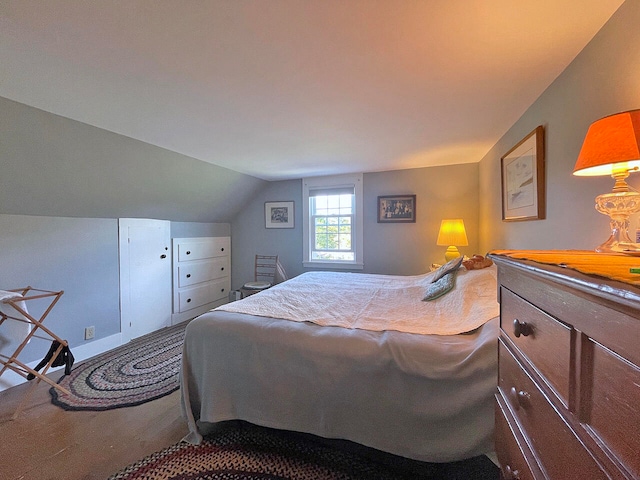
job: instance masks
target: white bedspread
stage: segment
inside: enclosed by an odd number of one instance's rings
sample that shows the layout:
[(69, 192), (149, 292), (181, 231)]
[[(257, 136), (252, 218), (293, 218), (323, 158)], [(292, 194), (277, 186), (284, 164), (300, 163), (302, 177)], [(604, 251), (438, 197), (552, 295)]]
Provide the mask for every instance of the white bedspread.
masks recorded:
[(493, 266), (485, 269), (468, 271), (460, 268), (456, 281), (456, 287), (445, 295), (433, 301), (422, 301), (427, 287), (434, 273), (416, 276), (398, 276), (335, 272), (308, 272), (246, 299), (221, 306), (216, 310), (315, 323), (319, 325), (376, 331), (394, 330), (406, 333), (448, 335), (463, 333), (473, 330), (499, 314), (496, 289), (497, 269)]
[[(472, 333), (459, 335), (423, 335), (392, 330), (374, 331), (370, 329), (347, 328), (230, 312), (217, 309), (192, 320), (186, 330), (181, 375), (182, 407), (190, 432), (186, 440), (197, 444), (215, 422), (237, 419), (268, 427), (309, 433), (328, 438), (346, 439), (371, 447), (418, 460), (439, 462), (459, 460), (493, 451), (494, 395), (497, 383), (497, 342), (499, 321), (494, 317)], [(400, 277), (386, 277), (380, 280), (404, 286)], [(246, 304), (255, 297), (270, 298), (263, 292), (236, 303)], [(496, 300), (495, 282), (485, 293)], [(448, 313), (447, 320), (456, 324), (455, 313)]]

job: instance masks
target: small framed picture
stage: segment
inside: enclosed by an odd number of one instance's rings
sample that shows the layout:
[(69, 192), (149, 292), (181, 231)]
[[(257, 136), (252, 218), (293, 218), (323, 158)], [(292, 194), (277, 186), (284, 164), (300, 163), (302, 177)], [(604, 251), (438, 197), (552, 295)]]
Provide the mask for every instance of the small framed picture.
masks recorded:
[(416, 223), (416, 195), (390, 195), (388, 196), (378, 196), (378, 217), (377, 219), (378, 223)]
[(529, 134), (504, 155), (501, 160), (502, 208), (502, 221), (517, 221), (545, 219), (545, 173), (544, 150), (544, 126), (539, 126)]
[(286, 202), (265, 202), (265, 228), (294, 228), (294, 201), (288, 201)]

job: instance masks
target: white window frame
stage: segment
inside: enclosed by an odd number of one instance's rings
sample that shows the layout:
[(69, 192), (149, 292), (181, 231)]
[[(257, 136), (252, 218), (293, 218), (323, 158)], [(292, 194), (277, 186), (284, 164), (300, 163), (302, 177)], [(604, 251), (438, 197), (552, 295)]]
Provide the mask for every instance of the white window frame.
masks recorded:
[[(342, 175), (304, 178), (302, 183), (303, 187), (303, 267), (338, 269), (347, 269), (351, 270), (364, 268), (363, 249), (363, 173)], [(318, 189), (340, 188), (341, 187), (353, 187), (355, 195), (355, 209), (352, 227), (354, 236), (352, 241), (352, 245), (356, 258), (352, 261), (324, 260), (315, 260), (311, 258), (313, 235), (312, 236), (313, 226), (311, 222), (309, 192)]]

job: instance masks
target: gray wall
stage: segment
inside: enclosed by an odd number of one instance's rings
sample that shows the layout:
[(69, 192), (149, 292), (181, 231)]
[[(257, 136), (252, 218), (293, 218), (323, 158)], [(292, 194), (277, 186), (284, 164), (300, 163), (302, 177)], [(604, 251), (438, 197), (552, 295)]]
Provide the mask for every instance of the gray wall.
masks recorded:
[[(593, 249), (607, 239), (609, 234), (609, 218), (595, 211), (594, 198), (600, 194), (610, 192), (614, 182), (610, 177), (576, 177), (571, 174), (589, 125), (599, 118), (621, 111), (640, 108), (640, 1), (627, 0), (571, 64), (510, 129), (480, 162), (480, 250), (499, 248), (528, 249)], [(539, 124), (546, 128), (547, 205), (547, 220), (506, 223), (501, 221), (500, 157)], [(640, 189), (640, 173), (630, 175), (629, 184)], [(634, 232), (638, 225), (637, 215), (631, 223)]]
[[(241, 174), (5, 99), (0, 97), (0, 267), (0, 290), (28, 286), (51, 290), (64, 290), (65, 294), (46, 320), (72, 347), (89, 343), (83, 336), (85, 326), (96, 326), (95, 341), (120, 332), (117, 217), (157, 218), (171, 221), (172, 237), (228, 236), (231, 229), (229, 221), (245, 201), (266, 185), (265, 181)], [(42, 343), (33, 341), (20, 359), (24, 361), (38, 360), (44, 355)]]
[[(271, 182), (246, 204), (231, 223), (232, 255), (232, 289), (239, 289), (244, 282), (252, 280), (254, 272), (254, 258), (255, 254), (279, 255), (281, 262), (290, 278), (302, 272), (302, 250), (303, 246), (302, 227), (302, 180), (290, 180), (286, 181)], [(266, 229), (265, 224), (265, 203), (274, 201), (294, 201), (294, 229)]]
[(222, 237), (231, 235), (231, 225), (228, 223), (207, 223), (185, 222), (171, 222), (171, 238), (209, 237)]
[(10, 214), (100, 218), (155, 218), (183, 222), (229, 222), (247, 199), (264, 186), (267, 182), (113, 133), (21, 104), (0, 97), (0, 160), (3, 168), (0, 177), (0, 213)]
[[(478, 164), (467, 164), (444, 167), (437, 167), (364, 174), (364, 273), (373, 273), (408, 275), (425, 273), (433, 262), (443, 263), (445, 247), (435, 246), (441, 218), (464, 218), (470, 245), (459, 249), (464, 254), (478, 253)], [(253, 259), (255, 254), (277, 254), (290, 277), (308, 270), (303, 267), (302, 180), (271, 182), (248, 203), (232, 222), (232, 276), (233, 288), (238, 288), (253, 276)], [(416, 223), (408, 224), (378, 224), (376, 215), (378, 195), (417, 194)], [(265, 229), (264, 203), (270, 201), (295, 201), (295, 227), (291, 229)]]
[[(72, 347), (84, 342), (84, 326), (96, 326), (96, 338), (117, 334), (120, 330), (117, 220), (10, 215), (0, 215), (0, 289), (4, 290), (31, 286), (35, 288), (65, 292), (44, 323), (58, 334), (69, 341)], [(32, 361), (42, 357), (49, 347), (38, 341), (32, 341), (20, 360)], [(38, 317), (42, 310), (35, 309), (35, 300), (27, 305), (28, 311)]]

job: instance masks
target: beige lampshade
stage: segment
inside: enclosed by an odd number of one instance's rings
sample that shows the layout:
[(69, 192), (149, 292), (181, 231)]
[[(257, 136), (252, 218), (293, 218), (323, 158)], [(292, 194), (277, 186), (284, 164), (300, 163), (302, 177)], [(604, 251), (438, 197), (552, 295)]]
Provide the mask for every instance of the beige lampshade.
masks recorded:
[(437, 245), (444, 246), (454, 245), (455, 246), (468, 246), (468, 241), (464, 224), (463, 219), (442, 219), (437, 241)]

